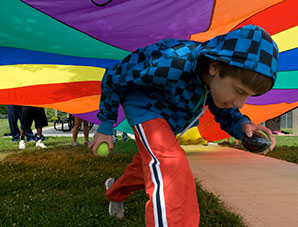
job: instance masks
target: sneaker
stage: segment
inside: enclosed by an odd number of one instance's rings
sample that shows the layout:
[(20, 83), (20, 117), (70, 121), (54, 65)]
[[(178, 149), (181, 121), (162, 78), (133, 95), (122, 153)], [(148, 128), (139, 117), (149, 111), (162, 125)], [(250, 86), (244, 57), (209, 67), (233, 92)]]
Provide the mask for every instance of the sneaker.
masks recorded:
[(73, 146), (78, 146), (77, 142), (72, 142), (72, 146), (75, 147)]
[(19, 145), (19, 149), (25, 149), (26, 148), (25, 141), (24, 140), (20, 140)]
[(47, 148), (46, 145), (45, 146), (42, 142), (42, 140), (38, 140), (36, 143), (36, 147), (45, 148)]
[(84, 144), (88, 146), (90, 142), (89, 141), (85, 141), (85, 143)]
[[(110, 201), (109, 204), (109, 212), (110, 216), (114, 216), (118, 218), (118, 219), (122, 219), (124, 216), (124, 206), (123, 202), (118, 202)], [(105, 189), (108, 190), (112, 185), (115, 181), (115, 179), (113, 178), (108, 178), (105, 182)]]

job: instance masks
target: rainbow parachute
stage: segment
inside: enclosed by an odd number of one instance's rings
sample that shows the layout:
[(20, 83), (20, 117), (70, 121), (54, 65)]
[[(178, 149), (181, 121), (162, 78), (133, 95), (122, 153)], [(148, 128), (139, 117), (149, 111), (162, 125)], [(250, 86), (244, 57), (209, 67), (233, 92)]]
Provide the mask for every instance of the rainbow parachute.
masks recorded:
[[(102, 77), (106, 68), (113, 65), (137, 48), (151, 44), (165, 38), (189, 39), (199, 41), (207, 40), (217, 35), (225, 33), (245, 24), (254, 24), (262, 27), (269, 32), (277, 43), (281, 52), (277, 82), (273, 90), (262, 96), (249, 99), (242, 112), (250, 117), (254, 122), (259, 123), (298, 107), (298, 64), (295, 64), (298, 57), (298, 16), (296, 12), (296, 0), (242, 0), (216, 0), (186, 0), (182, 1), (166, 0), (149, 0), (145, 1), (133, 0), (83, 0), (79, 1), (63, 0), (50, 1), (46, 0), (12, 0), (0, 2), (0, 104), (9, 104), (39, 106), (55, 109), (77, 115), (94, 123), (99, 123), (96, 117), (100, 96), (100, 85)], [(203, 138), (210, 142), (229, 136), (221, 130), (211, 114), (207, 111), (200, 121), (199, 130)], [(127, 125), (124, 120), (123, 111), (120, 107), (117, 125), (124, 129)]]

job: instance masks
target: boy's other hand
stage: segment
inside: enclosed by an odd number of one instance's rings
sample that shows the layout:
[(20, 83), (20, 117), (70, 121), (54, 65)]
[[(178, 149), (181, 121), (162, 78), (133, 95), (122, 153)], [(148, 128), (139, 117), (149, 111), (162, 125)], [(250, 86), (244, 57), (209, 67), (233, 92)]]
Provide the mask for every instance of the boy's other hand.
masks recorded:
[[(262, 125), (249, 124), (245, 124), (242, 129), (245, 134), (249, 137), (252, 137), (253, 134), (255, 134), (261, 137), (265, 137), (264, 132), (269, 138), (271, 142), (271, 147), (270, 145), (269, 151), (272, 151), (275, 146), (275, 137), (272, 132), (271, 130), (266, 127)], [(261, 133), (262, 131), (263, 133)]]
[(97, 131), (93, 137), (93, 140), (89, 143), (88, 148), (92, 150), (93, 154), (96, 156), (98, 156), (97, 151), (97, 149), (101, 143), (106, 142), (108, 144), (109, 148), (109, 152), (111, 152), (113, 148), (113, 137), (112, 135), (108, 135), (102, 134), (98, 132)]

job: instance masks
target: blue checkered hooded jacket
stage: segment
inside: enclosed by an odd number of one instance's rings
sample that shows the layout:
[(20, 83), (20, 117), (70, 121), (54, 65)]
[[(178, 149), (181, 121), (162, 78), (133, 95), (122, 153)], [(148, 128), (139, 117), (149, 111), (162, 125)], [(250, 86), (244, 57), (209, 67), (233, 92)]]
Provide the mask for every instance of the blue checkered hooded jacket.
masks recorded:
[[(113, 125), (116, 121), (119, 104), (123, 106), (125, 114), (131, 126), (156, 118), (162, 118), (166, 120), (175, 134), (181, 132), (200, 112), (203, 107), (203, 101), (207, 87), (196, 72), (199, 56), (204, 56), (211, 59), (224, 62), (234, 66), (252, 70), (271, 78), (275, 81), (277, 72), (278, 56), (278, 48), (270, 36), (262, 28), (252, 25), (248, 25), (202, 43), (188, 40), (166, 39), (152, 45), (138, 49), (126, 57), (112, 68), (107, 69), (101, 84), (101, 97), (98, 118), (101, 122), (98, 132), (112, 136)], [(215, 106), (211, 94), (209, 94), (206, 103), (211, 113), (215, 116), (215, 120), (220, 123), (222, 129), (239, 139), (243, 136), (242, 125), (251, 122), (248, 118), (242, 115), (237, 108), (221, 109)]]

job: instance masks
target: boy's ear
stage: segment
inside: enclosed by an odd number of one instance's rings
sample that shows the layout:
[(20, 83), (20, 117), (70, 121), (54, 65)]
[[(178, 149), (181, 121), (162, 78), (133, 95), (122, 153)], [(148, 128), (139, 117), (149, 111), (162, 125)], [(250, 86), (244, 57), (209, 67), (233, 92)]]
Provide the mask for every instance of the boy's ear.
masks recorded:
[(209, 75), (212, 76), (217, 76), (215, 75), (219, 74), (219, 67), (216, 61), (215, 60), (211, 60), (209, 68)]

